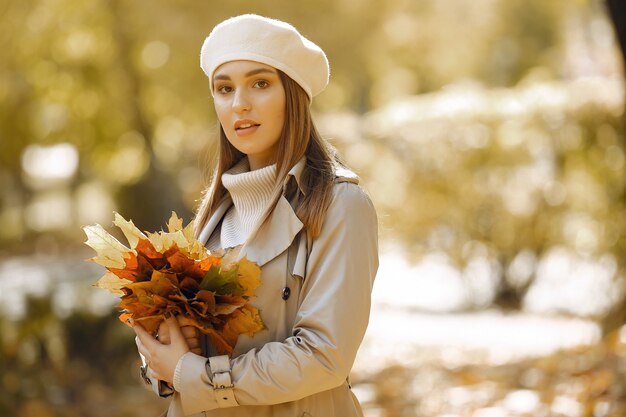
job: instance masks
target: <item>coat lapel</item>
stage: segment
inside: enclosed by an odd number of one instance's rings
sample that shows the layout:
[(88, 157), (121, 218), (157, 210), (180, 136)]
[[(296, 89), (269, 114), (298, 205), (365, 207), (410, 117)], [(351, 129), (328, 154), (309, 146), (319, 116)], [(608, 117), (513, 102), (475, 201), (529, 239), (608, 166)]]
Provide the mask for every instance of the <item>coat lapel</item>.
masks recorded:
[(303, 224), (296, 215), (292, 207), (285, 197), (281, 195), (273, 210), (254, 236), (241, 250), (240, 256), (245, 256), (250, 260), (262, 266), (282, 253), (288, 248), (299, 231), (303, 228)]
[[(251, 239), (240, 249), (239, 258), (244, 256), (261, 266), (265, 264), (288, 249), (293, 240), (304, 226), (294, 211), (291, 205), (284, 195), (281, 195), (272, 211)], [(207, 242), (226, 212), (232, 205), (232, 198), (227, 194), (200, 233), (198, 240), (206, 245)], [(301, 193), (301, 179), (306, 163), (306, 159), (304, 156), (289, 172), (284, 182), (283, 194), (289, 179), (293, 176)]]
[(211, 216), (204, 227), (199, 235), (198, 240), (206, 245), (210, 237), (217, 226), (228, 209), (232, 204), (232, 199), (228, 193), (223, 200), (218, 206), (215, 212)]

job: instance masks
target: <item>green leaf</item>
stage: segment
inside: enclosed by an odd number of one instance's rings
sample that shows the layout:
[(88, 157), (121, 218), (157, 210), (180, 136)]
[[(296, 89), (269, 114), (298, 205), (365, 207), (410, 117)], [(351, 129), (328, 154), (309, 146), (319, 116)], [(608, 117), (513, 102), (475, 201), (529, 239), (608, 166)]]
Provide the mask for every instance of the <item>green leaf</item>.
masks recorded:
[(238, 284), (237, 273), (237, 267), (227, 271), (222, 271), (220, 267), (213, 265), (210, 268), (204, 276), (200, 286), (200, 290), (206, 290), (215, 292), (219, 294), (232, 294), (243, 295), (244, 289)]

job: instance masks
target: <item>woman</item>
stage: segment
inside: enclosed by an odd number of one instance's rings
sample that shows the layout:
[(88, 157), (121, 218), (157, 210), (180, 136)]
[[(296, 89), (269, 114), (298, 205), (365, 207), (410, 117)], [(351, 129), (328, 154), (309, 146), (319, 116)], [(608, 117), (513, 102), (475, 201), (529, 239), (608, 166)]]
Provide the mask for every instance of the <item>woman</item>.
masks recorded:
[(201, 66), (208, 77), (220, 128), (219, 160), (212, 182), (202, 200), (195, 221), (197, 237), (211, 250), (242, 245), (240, 254), (260, 265), (262, 283), (251, 303), (259, 309), (266, 328), (252, 337), (240, 335), (232, 358), (226, 355), (205, 357), (198, 354), (199, 340), (197, 333), (181, 319), (169, 317), (161, 327), (159, 341), (136, 325), (137, 345), (148, 366), (147, 371), (161, 395), (167, 395), (163, 388), (174, 388), (167, 416), (300, 416), (347, 417), (363, 415), (359, 403), (351, 391), (349, 373), (368, 324), (372, 284), (378, 267), (377, 220), (372, 202), (358, 185), (358, 178), (339, 163), (330, 146), (320, 137), (310, 117), (310, 101), (328, 84), (329, 68), (324, 52), (287, 23), (254, 15), (243, 15), (226, 20), (215, 27), (201, 48)]

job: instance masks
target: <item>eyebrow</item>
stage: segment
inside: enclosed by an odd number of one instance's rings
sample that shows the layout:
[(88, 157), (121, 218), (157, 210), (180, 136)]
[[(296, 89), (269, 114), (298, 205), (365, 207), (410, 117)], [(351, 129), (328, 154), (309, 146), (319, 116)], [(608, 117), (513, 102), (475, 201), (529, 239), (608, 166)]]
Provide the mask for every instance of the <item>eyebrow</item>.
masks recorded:
[[(245, 74), (245, 77), (249, 77), (260, 73), (265, 73), (276, 74), (276, 72), (265, 68), (259, 68), (250, 71)], [(214, 77), (214, 81), (219, 80), (231, 80), (231, 79), (228, 75), (220, 74), (219, 74)]]

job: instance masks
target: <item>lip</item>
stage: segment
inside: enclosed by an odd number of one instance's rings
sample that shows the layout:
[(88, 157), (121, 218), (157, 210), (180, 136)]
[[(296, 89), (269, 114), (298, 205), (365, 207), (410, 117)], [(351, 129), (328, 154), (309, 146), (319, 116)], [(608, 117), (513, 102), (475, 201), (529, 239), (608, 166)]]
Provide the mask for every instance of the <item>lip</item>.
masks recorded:
[(255, 133), (259, 127), (259, 125), (254, 125), (254, 126), (247, 128), (241, 129), (237, 129), (236, 128), (235, 133), (238, 137), (242, 137), (251, 135)]
[(260, 124), (253, 120), (247, 119), (243, 119), (241, 120), (237, 120), (234, 125), (234, 129), (236, 130), (240, 128), (241, 125), (246, 124), (250, 124), (254, 126), (252, 127), (256, 126), (260, 125)]

